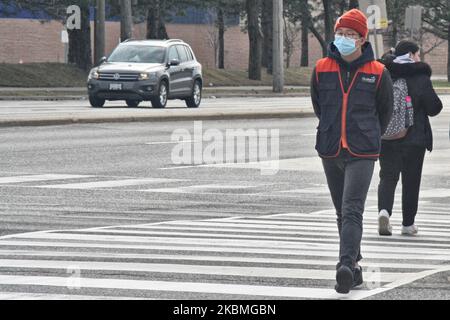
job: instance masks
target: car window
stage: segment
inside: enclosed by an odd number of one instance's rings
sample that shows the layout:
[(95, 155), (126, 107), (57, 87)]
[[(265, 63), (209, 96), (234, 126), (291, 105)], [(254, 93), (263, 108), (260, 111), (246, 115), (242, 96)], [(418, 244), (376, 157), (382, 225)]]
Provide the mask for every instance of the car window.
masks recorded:
[(180, 60), (180, 58), (177, 50), (175, 46), (174, 46), (170, 48), (169, 53), (169, 61), (176, 60), (174, 59), (179, 60)]
[(149, 46), (137, 45), (121, 45), (115, 49), (108, 59), (109, 62), (120, 62), (143, 63), (163, 63), (165, 58), (165, 49), (162, 47)]
[(186, 46), (185, 45), (185, 49), (188, 55), (189, 60), (192, 61), (194, 60), (193, 54), (190, 48)]
[(190, 60), (188, 57), (188, 55), (185, 49), (185, 46), (180, 46), (181, 45), (177, 46), (177, 47), (181, 62), (186, 62)]

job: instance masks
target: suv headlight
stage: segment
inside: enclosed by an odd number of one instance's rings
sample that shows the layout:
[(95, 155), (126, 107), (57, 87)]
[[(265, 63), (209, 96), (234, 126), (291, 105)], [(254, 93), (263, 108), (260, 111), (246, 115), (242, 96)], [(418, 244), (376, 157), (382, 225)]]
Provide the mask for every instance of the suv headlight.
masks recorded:
[(95, 80), (99, 79), (99, 76), (98, 69), (92, 69), (90, 73), (89, 72), (88, 80), (95, 79)]
[(143, 80), (149, 80), (156, 81), (157, 79), (157, 73), (140, 73), (138, 80), (142, 81)]

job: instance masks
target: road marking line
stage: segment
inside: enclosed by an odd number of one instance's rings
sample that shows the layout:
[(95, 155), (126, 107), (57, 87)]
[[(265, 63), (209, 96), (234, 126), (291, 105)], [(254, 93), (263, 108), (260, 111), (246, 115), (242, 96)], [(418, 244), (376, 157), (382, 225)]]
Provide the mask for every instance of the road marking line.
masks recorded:
[[(238, 236), (244, 234), (260, 234), (260, 237), (269, 237), (273, 234), (278, 235), (294, 235), (298, 236), (301, 232), (301, 235), (324, 236), (330, 236), (337, 237), (337, 227), (313, 228), (309, 227), (291, 231), (266, 229), (242, 226), (243, 227), (209, 227), (208, 225), (190, 226), (188, 229), (184, 227), (171, 225), (149, 226), (139, 226), (133, 225), (114, 228), (107, 227), (103, 228), (101, 232), (108, 232), (108, 230), (112, 233), (125, 233), (146, 234), (154, 231), (149, 230), (156, 230), (160, 231), (165, 230), (170, 232), (183, 231), (189, 232), (194, 231), (216, 231), (223, 236), (232, 235)], [(366, 231), (365, 237), (376, 237), (381, 241), (385, 240), (391, 242), (391, 240), (406, 240), (411, 241), (420, 240), (421, 243), (425, 240), (439, 240), (435, 238), (417, 237), (406, 237), (398, 235), (394, 235), (391, 237), (378, 237), (378, 232), (375, 234), (367, 233)], [(365, 226), (365, 230), (377, 230), (377, 228)], [(88, 232), (96, 232), (97, 228), (92, 230)], [(420, 229), (425, 231), (425, 228)], [(432, 230), (431, 228), (426, 228)]]
[[(206, 275), (223, 275), (230, 276), (282, 278), (335, 280), (336, 270), (330, 270), (290, 268), (257, 267), (215, 266), (198, 265), (176, 264), (136, 263), (80, 261), (40, 260), (8, 260), (0, 259), (1, 268), (41, 269), (61, 269), (65, 270), (75, 267), (83, 272), (90, 271), (126, 271), (156, 273), (176, 273)], [(392, 282), (401, 278), (413, 275), (412, 273), (398, 272), (380, 272), (381, 282)]]
[[(266, 186), (267, 184), (250, 185), (248, 186), (242, 185), (220, 184), (210, 184), (206, 185), (194, 185), (172, 188), (167, 188), (153, 189), (141, 190), (145, 192), (166, 193), (199, 193), (204, 194), (202, 190), (235, 190), (248, 189)], [(245, 195), (241, 193), (240, 195)]]
[(187, 140), (185, 141), (172, 141), (158, 142), (154, 142), (144, 143), (147, 145), (156, 145), (173, 144), (180, 144), (193, 143), (202, 142), (200, 141), (191, 140)]
[[(104, 235), (100, 236), (81, 234), (34, 234), (21, 241), (40, 240), (58, 240), (93, 241), (106, 241), (112, 243), (134, 243), (157, 244), (162, 243), (167, 244), (189, 246), (203, 246), (220, 251), (222, 247), (259, 248), (259, 249), (270, 248), (279, 248), (280, 252), (295, 250), (305, 252), (315, 253), (321, 250), (333, 249), (337, 250), (339, 248), (338, 244), (317, 242), (299, 241), (284, 241), (255, 240), (243, 239), (229, 239), (188, 238), (178, 237), (174, 238), (162, 237), (143, 237), (121, 236), (108, 236)], [(400, 255), (404, 253), (427, 255), (435, 255), (450, 256), (450, 250), (444, 249), (419, 248), (412, 245), (408, 248), (382, 247), (374, 247), (367, 245), (363, 245), (362, 250), (369, 253), (373, 252), (378, 253), (399, 253)]]
[[(71, 231), (95, 234), (87, 236), (83, 234), (69, 234), (60, 231), (23, 234), (23, 239), (18, 239), (16, 235), (1, 241), (0, 245), (25, 247), (72, 248), (120, 249), (125, 251), (128, 259), (143, 258), (182, 261), (184, 257), (192, 261), (217, 261), (264, 263), (284, 264), (295, 261), (309, 265), (316, 261), (317, 265), (334, 266), (334, 261), (325, 261), (314, 259), (293, 259), (293, 257), (324, 257), (336, 259), (338, 244), (322, 243), (334, 240), (301, 237), (274, 237), (262, 235), (266, 232), (292, 232), (298, 229), (302, 236), (309, 234), (319, 236), (328, 234), (337, 236), (334, 212), (328, 209), (322, 217), (316, 214), (299, 216), (294, 213), (283, 214), (257, 218), (241, 217), (196, 221), (183, 221), (138, 225), (95, 228)], [(368, 267), (381, 268), (395, 268), (405, 270), (415, 269), (419, 270), (434, 269), (430, 271), (415, 273), (394, 272), (386, 275), (392, 276), (392, 279), (385, 278), (390, 284), (374, 290), (353, 291), (349, 296), (338, 295), (332, 290), (315, 288), (314, 290), (325, 290), (340, 299), (362, 299), (388, 290), (392, 287), (401, 283), (409, 283), (418, 277), (436, 273), (438, 265), (426, 263), (428, 261), (450, 262), (449, 250), (434, 249), (438, 247), (449, 247), (444, 244), (416, 243), (429, 238), (401, 238), (406, 242), (398, 243), (408, 247), (392, 248), (397, 242), (382, 239), (375, 241), (363, 240), (364, 257), (370, 260)], [(223, 269), (226, 275), (237, 275), (262, 277), (272, 274), (281, 278), (286, 277), (285, 269), (289, 269), (287, 275), (293, 278), (299, 278), (298, 272), (306, 279), (334, 279), (334, 270), (276, 268), (278, 267), (220, 266), (173, 264), (155, 264), (120, 262), (101, 262), (81, 261), (87, 270), (96, 267), (105, 269), (126, 267), (131, 265), (136, 268), (128, 271), (162, 272), (172, 273), (223, 274)], [(68, 263), (72, 266), (77, 261), (31, 260), (5, 260), (0, 260), (0, 264), (8, 267), (29, 268), (38, 267), (56, 269)], [(198, 231), (225, 231), (224, 225), (234, 232), (252, 231), (257, 236), (209, 233), (210, 238), (172, 238), (177, 235), (208, 235), (208, 233), (192, 233), (191, 223), (197, 226)], [(247, 254), (243, 257), (216, 256), (203, 260), (201, 256), (182, 256), (179, 252), (214, 252)], [(440, 225), (441, 229), (421, 228), (422, 234), (426, 232), (433, 236), (428, 239), (435, 241), (449, 238), (446, 232), (444, 237), (436, 237), (441, 233), (432, 231), (447, 230)], [(97, 256), (125, 258), (123, 254), (90, 252), (85, 256), (80, 252), (76, 255), (84, 258)], [(129, 254), (130, 249), (143, 250), (157, 250), (166, 253), (172, 252), (177, 253), (169, 256), (161, 254)], [(73, 257), (69, 252), (47, 251), (49, 257)], [(166, 237), (139, 237), (122, 235), (130, 232), (136, 234), (160, 234)], [(261, 291), (261, 296), (280, 296), (267, 293), (279, 287), (261, 286), (268, 289)], [(114, 229), (124, 227), (147, 230), (140, 233)], [(0, 254), (11, 256), (10, 252), (20, 253), (26, 250), (2, 250)], [(371, 217), (368, 229), (376, 229), (376, 217)], [(306, 289), (304, 298), (312, 298), (310, 288), (296, 288), (300, 290)], [(44, 256), (45, 252), (28, 251), (30, 256)], [(184, 283), (157, 282), (180, 287)], [(270, 254), (281, 257), (267, 259), (261, 254)], [(56, 279), (51, 277), (19, 277), (15, 279), (47, 278)], [(379, 263), (374, 259), (387, 259), (393, 261)], [(315, 222), (300, 221), (304, 219), (323, 219)], [(293, 238), (293, 241), (273, 241), (265, 239), (286, 240)], [(191, 232), (173, 232), (170, 228)], [(151, 233), (151, 229), (168, 229)], [(88, 279), (88, 281), (102, 281), (106, 279)], [(286, 220), (286, 218), (298, 218), (298, 221)], [(265, 241), (247, 239), (255, 239), (262, 236)], [(323, 232), (314, 233), (312, 229), (318, 229)], [(106, 241), (110, 243), (95, 243), (95, 241)], [(408, 260), (414, 262), (409, 269)], [(223, 288), (226, 284), (213, 284)], [(216, 236), (227, 239), (210, 239)], [(112, 233), (116, 235), (110, 236), (101, 233)], [(423, 245), (433, 248), (417, 248)], [(238, 295), (247, 295), (239, 290)], [(401, 239), (393, 236), (390, 240)], [(199, 288), (204, 287), (204, 283), (199, 284)], [(134, 287), (126, 287), (130, 289), (139, 290)], [(194, 292), (208, 293), (203, 290)], [(402, 259), (406, 263), (397, 263)], [(46, 287), (52, 284), (41, 284)], [(213, 230), (205, 230), (202, 226)], [(286, 255), (289, 259), (282, 259)], [(250, 272), (257, 269), (256, 273)], [(328, 298), (323, 296), (317, 298)]]
[[(282, 258), (262, 258), (234, 256), (209, 256), (187, 255), (148, 254), (113, 253), (89, 252), (84, 252), (80, 251), (76, 252), (41, 251), (35, 250), (31, 251), (23, 250), (0, 250), (0, 256), (12, 256), (17, 257), (21, 256), (38, 257), (47, 257), (60, 258), (64, 257), (79, 258), (94, 258), (98, 259), (102, 258), (130, 260), (142, 259), (151, 260), (197, 261), (246, 263), (264, 264), (299, 265), (311, 265), (335, 267), (336, 263), (334, 260), (300, 259)], [(365, 259), (363, 263), (363, 267), (368, 267), (408, 269), (420, 269), (418, 270), (434, 269), (437, 265), (414, 263), (409, 264), (402, 263), (390, 262), (368, 261)]]
[[(296, 230), (300, 231), (302, 230), (333, 231), (337, 231), (337, 227), (336, 223), (323, 223), (323, 227), (320, 223), (311, 222), (305, 223), (292, 223), (278, 224), (260, 223), (260, 221), (242, 221), (224, 222), (210, 223), (202, 221), (197, 222), (185, 222), (187, 226), (188, 225), (196, 226), (197, 225), (214, 226), (235, 227), (239, 228), (250, 227), (256, 227), (260, 229), (266, 229), (289, 230)], [(440, 235), (444, 237), (450, 237), (450, 233), (446, 232), (438, 233), (440, 232), (427, 232), (431, 235)], [(365, 228), (368, 230), (377, 230), (377, 226), (365, 224)], [(184, 222), (178, 223), (180, 222), (174, 221), (169, 223), (169, 225), (183, 225)], [(414, 238), (420, 239), (420, 235)], [(423, 233), (419, 230), (420, 234)], [(141, 226), (144, 228), (146, 226)]]
[[(148, 228), (150, 231), (118, 230), (108, 229), (88, 231), (88, 232), (99, 234), (106, 233), (120, 236), (141, 235), (179, 236), (198, 237), (204, 238), (208, 237), (215, 238), (238, 239), (242, 240), (249, 239), (253, 239), (258, 241), (265, 240), (274, 240), (291, 241), (295, 242), (300, 241), (314, 241), (326, 243), (335, 243), (338, 237), (337, 232), (328, 233), (302, 232), (302, 234), (290, 232), (290, 234), (296, 234), (299, 236), (283, 236), (261, 235), (262, 232), (256, 232), (252, 230), (247, 231), (247, 229), (239, 232), (241, 232), (241, 234), (228, 233), (202, 233), (190, 232), (195, 229), (190, 227), (188, 231), (186, 228), (179, 228), (180, 231), (162, 230), (158, 228)], [(379, 238), (376, 240), (368, 240), (364, 238), (362, 242), (364, 245), (375, 244), (384, 244), (387, 246), (393, 246), (397, 245), (421, 247), (440, 248), (446, 248), (450, 249), (450, 243), (445, 244), (441, 243), (434, 243), (424, 242), (424, 240), (439, 240), (431, 237), (427, 238), (420, 237), (422, 238), (407, 238), (403, 236), (394, 236), (387, 238)], [(197, 231), (226, 231), (219, 229), (197, 229)], [(330, 238), (324, 239), (318, 239), (318, 236), (330, 236)], [(252, 235), (242, 234), (243, 233), (248, 233), (261, 234), (259, 235)], [(403, 241), (392, 241), (394, 240), (407, 240)], [(278, 232), (270, 232), (276, 234)], [(311, 237), (303, 237), (305, 236), (313, 236)], [(166, 229), (173, 229), (171, 228), (163, 228)], [(82, 234), (88, 233), (87, 231)]]
[[(335, 299), (350, 298), (357, 295), (354, 292), (346, 296), (340, 295), (331, 289), (286, 287), (274, 286), (240, 285), (218, 283), (186, 282), (174, 282), (134, 280), (106, 279), (80, 278), (83, 288), (110, 289), (121, 289), (125, 290), (133, 288), (133, 290), (154, 291), (182, 292), (212, 294), (246, 295), (250, 296), (254, 296), (302, 298)], [(40, 286), (67, 287), (68, 283), (68, 278), (64, 277), (41, 277), (19, 276), (0, 276), (0, 283), (7, 285), (27, 285)]]
[(100, 181), (83, 183), (63, 184), (52, 185), (36, 186), (40, 188), (61, 189), (85, 189), (108, 188), (131, 186), (162, 183), (173, 182), (185, 181), (186, 180), (181, 180), (157, 178), (147, 178), (145, 179), (130, 179), (122, 180)]
[(54, 174), (45, 174), (43, 175), (30, 175), (22, 176), (4, 177), (0, 177), (0, 184), (8, 184), (28, 182), (35, 182), (42, 181), (59, 180), (72, 179), (89, 178), (94, 176), (86, 175), (76, 175)]
[[(191, 252), (210, 252), (233, 253), (258, 254), (286, 255), (299, 256), (316, 256), (337, 258), (337, 250), (303, 250), (294, 250), (284, 249), (282, 253), (280, 249), (272, 249), (233, 247), (224, 247), (190, 246), (175, 246), (155, 244), (154, 245), (116, 244), (110, 243), (106, 244), (96, 243), (89, 243), (54, 241), (35, 241), (29, 242), (4, 240), (0, 245), (7, 246), (34, 247), (63, 248), (85, 248), (108, 249), (114, 249), (156, 250), (182, 252), (182, 251)], [(381, 254), (368, 252), (364, 254), (365, 258), (391, 259), (396, 261), (400, 259), (405, 260), (414, 260), (415, 262), (419, 259), (417, 254), (402, 254), (400, 257), (398, 253), (390, 254)], [(437, 260), (450, 261), (449, 255), (421, 255), (420, 260)]]
[[(56, 294), (34, 293), (10, 292), (0, 293), (0, 300), (22, 300), (20, 301), (27, 300), (59, 300), (140, 300), (142, 299), (134, 297), (106, 296), (96, 296), (84, 295)], [(144, 298), (142, 300), (156, 300), (152, 299)]]
[(417, 274), (413, 274), (407, 277), (385, 285), (381, 288), (373, 290), (370, 292), (360, 292), (357, 297), (353, 297), (359, 300), (373, 296), (379, 294), (390, 291), (395, 289), (425, 278), (442, 272), (450, 272), (450, 266), (444, 266), (446, 267), (441, 267), (437, 269), (426, 271), (421, 272)]

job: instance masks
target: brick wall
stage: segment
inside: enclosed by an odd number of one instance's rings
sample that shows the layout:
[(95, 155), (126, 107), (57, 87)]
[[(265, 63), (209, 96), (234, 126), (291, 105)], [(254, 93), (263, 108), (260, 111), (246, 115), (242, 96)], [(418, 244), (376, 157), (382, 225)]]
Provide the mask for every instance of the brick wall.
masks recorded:
[[(42, 23), (36, 20), (18, 19), (0, 19), (0, 62), (8, 63), (31, 62), (64, 62), (64, 46), (61, 42), (62, 23), (55, 21)], [(200, 62), (207, 68), (214, 67), (214, 51), (209, 42), (208, 30), (209, 26), (203, 25), (170, 24), (167, 26), (169, 35), (173, 38), (183, 39), (192, 46)], [(226, 49), (225, 56), (225, 64), (228, 69), (246, 69), (248, 64), (248, 54), (249, 50), (248, 35), (240, 30), (239, 25), (227, 29), (225, 36)], [(426, 57), (427, 62), (431, 64), (435, 74), (440, 75), (446, 74), (447, 66), (447, 43), (445, 42)], [(107, 54), (111, 52), (119, 42), (120, 34), (120, 26), (118, 22), (107, 22), (106, 45)], [(309, 56), (311, 66), (323, 55), (317, 40), (311, 34), (310, 41), (310, 51)], [(135, 25), (134, 32), (134, 37), (138, 39), (145, 39), (146, 24)], [(298, 40), (296, 49), (291, 60), (291, 66), (298, 66), (300, 61), (300, 40)]]
[(12, 19), (0, 19), (0, 62), (13, 63), (17, 63), (21, 60), (24, 62), (64, 62), (64, 46), (61, 42), (61, 36), (62, 24), (58, 22), (54, 21), (47, 23), (43, 23), (34, 20)]

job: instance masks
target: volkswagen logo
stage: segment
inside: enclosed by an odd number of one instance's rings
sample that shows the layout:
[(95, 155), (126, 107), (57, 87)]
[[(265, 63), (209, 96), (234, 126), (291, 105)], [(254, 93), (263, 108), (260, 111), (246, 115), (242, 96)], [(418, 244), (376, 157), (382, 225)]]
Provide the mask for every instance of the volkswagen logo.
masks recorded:
[(114, 75), (114, 80), (119, 80), (120, 79), (120, 75), (121, 74), (117, 73), (115, 74)]

